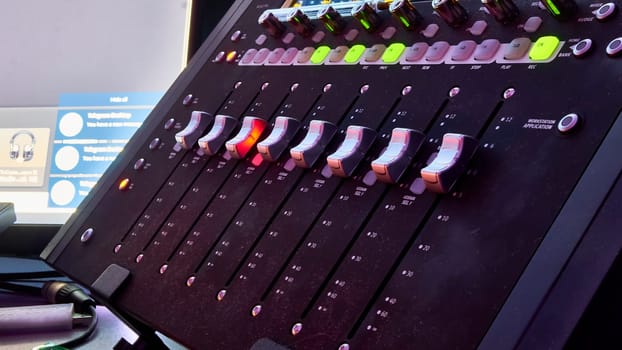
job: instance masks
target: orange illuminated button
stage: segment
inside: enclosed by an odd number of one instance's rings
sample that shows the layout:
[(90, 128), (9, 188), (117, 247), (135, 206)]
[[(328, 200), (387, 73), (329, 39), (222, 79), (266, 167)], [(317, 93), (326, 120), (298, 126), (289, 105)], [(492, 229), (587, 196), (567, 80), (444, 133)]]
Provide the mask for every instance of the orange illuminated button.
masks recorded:
[(131, 180), (128, 178), (124, 178), (119, 182), (118, 189), (121, 191), (125, 191), (129, 189), (131, 184)]
[(256, 117), (247, 116), (243, 118), (242, 127), (236, 136), (230, 140), (226, 142), (225, 146), (232, 156), (232, 157), (240, 159), (245, 157), (252, 148), (258, 141), (266, 126), (266, 120)]

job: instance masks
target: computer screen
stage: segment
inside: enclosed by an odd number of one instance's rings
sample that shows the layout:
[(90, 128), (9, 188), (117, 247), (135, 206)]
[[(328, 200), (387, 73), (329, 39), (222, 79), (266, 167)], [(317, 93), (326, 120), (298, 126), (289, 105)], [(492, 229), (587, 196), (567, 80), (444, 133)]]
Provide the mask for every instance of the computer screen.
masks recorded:
[(62, 224), (76, 208), (182, 70), (186, 62), (192, 0), (155, 1), (149, 0), (108, 0), (104, 1), (56, 0), (50, 1), (20, 0), (3, 2), (0, 18), (0, 202), (14, 202), (18, 223), (37, 224)]

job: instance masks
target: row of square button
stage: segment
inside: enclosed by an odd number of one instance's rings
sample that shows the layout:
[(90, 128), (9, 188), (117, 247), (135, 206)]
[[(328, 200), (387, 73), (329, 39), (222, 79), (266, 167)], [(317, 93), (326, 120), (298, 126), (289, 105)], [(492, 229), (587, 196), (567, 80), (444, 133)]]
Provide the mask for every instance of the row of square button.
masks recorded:
[(402, 43), (394, 43), (387, 46), (383, 44), (378, 44), (368, 47), (358, 44), (349, 47), (345, 46), (340, 46), (333, 48), (323, 45), (316, 48), (312, 47), (306, 47), (302, 49), (292, 48), (277, 48), (272, 50), (265, 48), (247, 50), (239, 61), (239, 65), (342, 65), (365, 64), (373, 65), (402, 64), (438, 64), (442, 63), (455, 64), (517, 63), (551, 62), (564, 43), (554, 36), (544, 36), (533, 42), (528, 38), (523, 37), (514, 39), (509, 43), (501, 43), (496, 39), (487, 39), (478, 44), (472, 40), (464, 40), (455, 45), (451, 45), (445, 41), (437, 41), (430, 45), (424, 42), (418, 42), (408, 47)]

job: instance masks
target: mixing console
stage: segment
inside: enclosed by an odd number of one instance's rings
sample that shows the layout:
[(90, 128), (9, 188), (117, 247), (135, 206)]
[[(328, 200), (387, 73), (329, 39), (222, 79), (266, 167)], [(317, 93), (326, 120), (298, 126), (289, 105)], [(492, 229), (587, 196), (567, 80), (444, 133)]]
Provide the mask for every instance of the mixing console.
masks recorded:
[[(563, 0), (326, 1), (238, 0), (71, 220), (42, 254), (51, 265), (92, 289), (99, 299), (128, 320), (157, 330), (190, 347), (200, 349), (449, 349), (562, 348), (622, 244), (612, 220), (610, 201), (622, 196), (617, 180), (622, 166), (621, 74), (622, 23), (615, 3)], [(605, 242), (594, 260), (584, 245)]]

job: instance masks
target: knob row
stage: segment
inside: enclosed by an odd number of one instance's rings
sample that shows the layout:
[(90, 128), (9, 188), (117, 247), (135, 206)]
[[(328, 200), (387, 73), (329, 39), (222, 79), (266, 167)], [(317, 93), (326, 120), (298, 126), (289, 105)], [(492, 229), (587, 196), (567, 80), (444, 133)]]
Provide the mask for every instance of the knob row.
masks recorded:
[[(397, 24), (406, 30), (413, 31), (423, 22), (423, 17), (410, 0), (395, 0), (390, 2), (378, 1), (363, 1), (338, 3), (329, 5), (319, 5), (291, 8), (267, 10), (260, 15), (258, 22), (273, 37), (279, 38), (287, 31), (286, 22), (297, 33), (304, 37), (310, 37), (317, 27), (311, 19), (318, 19), (327, 30), (335, 35), (341, 34), (348, 25), (346, 17), (353, 17), (365, 31), (372, 33), (382, 26), (383, 18), (380, 14), (386, 9)], [(431, 4), (434, 11), (451, 27), (460, 27), (468, 21), (468, 13), (458, 0), (433, 0)], [(519, 16), (519, 9), (512, 0), (481, 0), (482, 5), (486, 8), (487, 12), (499, 22), (505, 24), (513, 23)], [(540, 0), (541, 7), (545, 9), (555, 18), (562, 21), (573, 18), (578, 10), (575, 0)], [(608, 8), (615, 8), (614, 3), (607, 3)]]
[[(206, 112), (194, 111), (186, 127), (175, 135), (177, 146), (182, 149), (192, 149), (196, 143), (203, 154), (214, 155), (223, 145), (232, 157), (240, 159), (245, 157), (254, 147), (264, 160), (274, 162), (282, 156), (291, 143), (300, 128), (300, 121), (283, 115), (276, 118), (271, 133), (260, 142), (259, 141), (267, 126), (267, 122), (261, 118), (249, 116), (244, 117), (240, 128), (236, 135), (230, 137), (238, 123), (237, 119), (224, 115), (212, 116)], [(421, 177), (429, 190), (442, 193), (449, 191), (466, 166), (477, 147), (477, 141), (469, 136), (458, 134), (445, 134), (439, 151), (433, 161), (421, 170)], [(394, 128), (389, 143), (379, 156), (371, 162), (371, 169), (379, 181), (396, 184), (406, 171), (425, 139), (425, 135), (418, 131), (406, 128)], [(344, 140), (337, 149), (326, 157), (327, 165), (334, 176), (347, 177), (352, 175), (375, 141), (377, 134), (375, 130), (363, 126), (351, 125), (346, 128)], [(310, 168), (315, 165), (337, 133), (338, 127), (331, 122), (320, 120), (311, 120), (305, 135), (300, 142), (289, 149), (289, 154), (297, 167)], [(209, 124), (213, 124), (210, 131), (202, 137)]]

